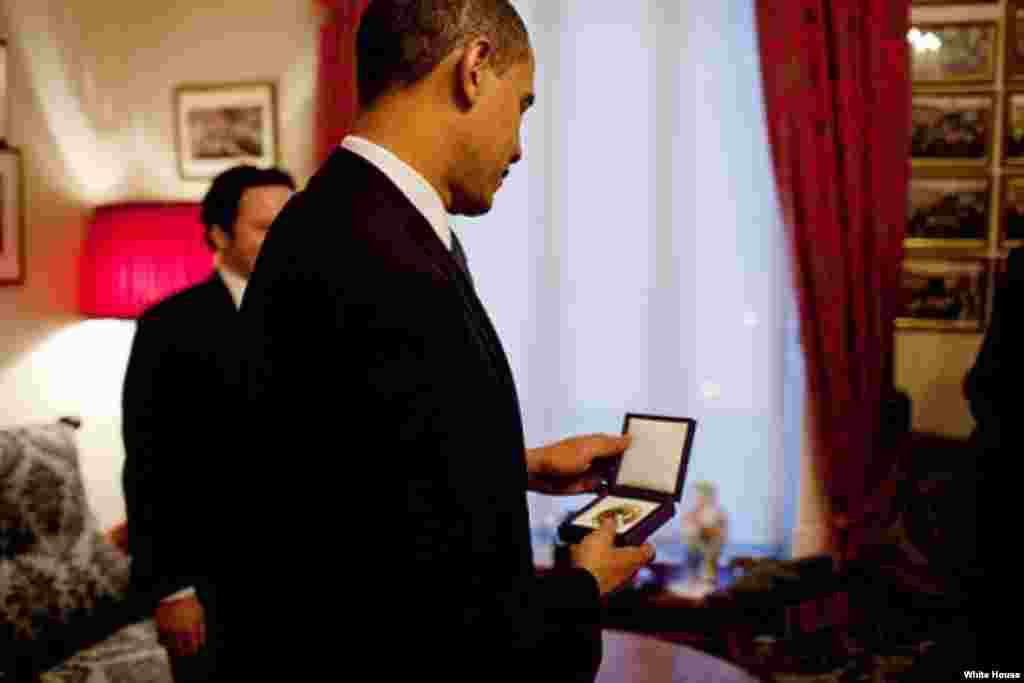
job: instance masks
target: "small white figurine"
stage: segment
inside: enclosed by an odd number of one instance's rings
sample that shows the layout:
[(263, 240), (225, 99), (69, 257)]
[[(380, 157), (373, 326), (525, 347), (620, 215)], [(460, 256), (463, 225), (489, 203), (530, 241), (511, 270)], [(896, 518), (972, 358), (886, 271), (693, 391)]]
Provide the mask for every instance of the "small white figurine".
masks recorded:
[(682, 522), (684, 540), (690, 553), (700, 559), (701, 572), (700, 577), (702, 581), (714, 585), (717, 581), (718, 563), (727, 532), (727, 518), (725, 512), (716, 501), (715, 485), (703, 480), (695, 485), (697, 500), (693, 508), (684, 515)]

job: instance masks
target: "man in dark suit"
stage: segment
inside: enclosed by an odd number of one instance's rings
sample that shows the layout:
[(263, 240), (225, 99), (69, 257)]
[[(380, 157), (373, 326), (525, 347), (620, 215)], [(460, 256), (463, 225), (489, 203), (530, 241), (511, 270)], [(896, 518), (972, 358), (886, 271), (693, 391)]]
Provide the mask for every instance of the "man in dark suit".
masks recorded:
[(1000, 621), (992, 618), (993, 609), (1013, 614), (1018, 603), (1015, 567), (995, 551), (1006, 539), (1008, 503), (1019, 497), (1020, 487), (1017, 466), (1024, 449), (1024, 433), (1020, 425), (1021, 390), (1024, 385), (1024, 286), (1024, 248), (1014, 248), (1008, 255), (1004, 282), (995, 292), (991, 318), (980, 350), (964, 381), (964, 393), (976, 423), (970, 438), (971, 458), (964, 458), (962, 472), (956, 472), (958, 485), (970, 491), (971, 499), (959, 506), (964, 512), (956, 531), (967, 538), (955, 543), (975, 571), (972, 598), (975, 628), (979, 635), (979, 665), (1018, 670), (1020, 658), (1015, 629), (1005, 629)]
[(1024, 295), (1024, 249), (1018, 247), (1010, 252), (1007, 259), (1005, 280), (995, 294), (991, 320), (982, 345), (974, 364), (964, 379), (964, 393), (976, 423), (974, 439), (999, 442), (1003, 433), (1019, 431), (1012, 424), (1017, 418), (1017, 408), (1024, 375), (1024, 356), (1020, 353), (1024, 339), (1024, 328), (1017, 310)]
[[(600, 658), (599, 599), (626, 582), (654, 556), (653, 546), (614, 547), (614, 521), (570, 549), (571, 566), (538, 577), (531, 550), (526, 492), (577, 493), (593, 489), (600, 477), (599, 459), (622, 452), (627, 438), (594, 434), (526, 450), (514, 382), (502, 346), (472, 285), (458, 239), (448, 226), (448, 214), (485, 214), (509, 169), (522, 155), (518, 128), (533, 99), (534, 58), (524, 23), (507, 0), (373, 0), (360, 23), (356, 64), (362, 112), (352, 133), (279, 216), (257, 264), (241, 315), (246, 343), (250, 457), (264, 465), (246, 469), (234, 483), (246, 498), (224, 522), (234, 548), (219, 555), (223, 574), (279, 587), (254, 619), (237, 580), (223, 612), (233, 671), (247, 660), (269, 680), (310, 680), (335, 666), (369, 669), (374, 680), (492, 680), (593, 680)], [(260, 547), (254, 558), (236, 549)]]
[(139, 319), (127, 370), (123, 394), (123, 436), (126, 449), (123, 482), (128, 521), (129, 547), (133, 557), (131, 586), (138, 598), (153, 605), (160, 634), (170, 653), (176, 682), (210, 680), (216, 660), (216, 592), (205, 567), (205, 530), (209, 525), (206, 491), (214, 461), (232, 456), (218, 434), (235, 427), (223, 421), (229, 400), (221, 374), (236, 351), (233, 331), (242, 295), (269, 226), (294, 191), (294, 180), (282, 170), (237, 166), (217, 176), (202, 202), (201, 216), (206, 228), (206, 243), (215, 252), (216, 271), (206, 280), (151, 306)]

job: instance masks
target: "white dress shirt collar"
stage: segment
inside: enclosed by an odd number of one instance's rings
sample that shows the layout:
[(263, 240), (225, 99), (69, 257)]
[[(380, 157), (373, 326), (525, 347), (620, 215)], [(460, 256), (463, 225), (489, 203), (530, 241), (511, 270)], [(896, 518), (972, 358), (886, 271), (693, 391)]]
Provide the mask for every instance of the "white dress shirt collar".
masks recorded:
[(240, 308), (247, 283), (247, 279), (225, 267), (217, 264), (216, 269), (228, 290), (237, 309)]
[(391, 180), (426, 219), (447, 249), (451, 250), (452, 241), (450, 228), (448, 222), (448, 213), (438, 192), (421, 174), (384, 147), (358, 136), (347, 135), (342, 142), (341, 146), (365, 159), (379, 169)]

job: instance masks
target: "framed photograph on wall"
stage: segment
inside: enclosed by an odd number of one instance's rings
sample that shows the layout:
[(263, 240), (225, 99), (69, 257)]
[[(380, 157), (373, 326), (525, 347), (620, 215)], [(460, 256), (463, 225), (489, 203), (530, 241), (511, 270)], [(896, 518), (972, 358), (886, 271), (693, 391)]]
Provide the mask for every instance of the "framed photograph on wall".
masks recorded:
[(1008, 253), (1000, 253), (993, 262), (994, 273), (993, 284), (996, 292), (1007, 285), (1009, 276), (1008, 269)]
[(23, 194), (21, 160), (19, 152), (11, 147), (0, 148), (0, 284), (16, 284), (24, 282), (24, 237)]
[(911, 79), (913, 83), (930, 85), (988, 83), (994, 81), (998, 49), (998, 24), (994, 20), (957, 23), (914, 23), (908, 33)]
[(986, 247), (988, 240), (993, 194), (993, 184), (990, 177), (973, 175), (967, 171), (936, 177), (912, 176), (909, 186), (907, 223), (904, 244), (906, 248), (959, 248), (976, 249)]
[(956, 93), (915, 92), (912, 97), (912, 122), (910, 147), (911, 161), (916, 167), (953, 166), (986, 166), (992, 157), (993, 138), (994, 95), (990, 92)]
[(176, 128), (176, 144), (181, 176), (186, 179), (208, 179), (233, 166), (243, 163), (261, 167), (269, 167), (278, 164), (278, 130), (275, 87), (272, 82), (209, 85), (182, 85), (175, 90)]
[(1005, 94), (1003, 136), (1003, 154), (1005, 163), (1011, 165), (1024, 165), (1024, 91), (1010, 91)]
[(1006, 16), (1006, 46), (1005, 77), (1009, 80), (1024, 81), (1024, 0), (1008, 0)]
[(8, 49), (6, 41), (0, 38), (0, 147), (4, 146), (7, 134), (7, 114), (9, 105), (8, 102), (8, 80), (7, 76), (8, 68)]
[(1024, 245), (1024, 175), (1020, 176), (1004, 175), (1002, 179), (1002, 194), (999, 236), (1000, 242), (999, 247), (1008, 249)]
[(973, 332), (982, 331), (986, 319), (987, 289), (989, 267), (987, 261), (979, 258), (949, 259), (928, 259), (906, 258), (903, 264), (900, 305), (896, 321), (896, 328)]

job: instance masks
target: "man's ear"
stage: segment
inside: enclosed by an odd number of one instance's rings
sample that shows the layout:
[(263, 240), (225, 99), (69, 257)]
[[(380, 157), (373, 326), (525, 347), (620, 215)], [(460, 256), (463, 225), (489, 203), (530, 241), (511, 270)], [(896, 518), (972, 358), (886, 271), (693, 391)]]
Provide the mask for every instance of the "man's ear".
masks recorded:
[(231, 237), (218, 225), (214, 225), (209, 230), (209, 236), (215, 247), (218, 252), (223, 251), (231, 245)]
[(487, 81), (490, 75), (493, 46), (490, 40), (484, 37), (480, 37), (472, 40), (464, 49), (458, 60), (455, 71), (456, 81), (456, 93), (459, 103), (467, 108), (474, 106), (488, 87)]

